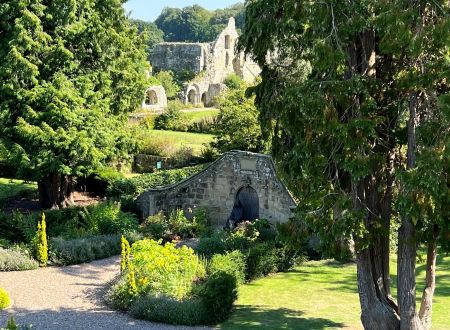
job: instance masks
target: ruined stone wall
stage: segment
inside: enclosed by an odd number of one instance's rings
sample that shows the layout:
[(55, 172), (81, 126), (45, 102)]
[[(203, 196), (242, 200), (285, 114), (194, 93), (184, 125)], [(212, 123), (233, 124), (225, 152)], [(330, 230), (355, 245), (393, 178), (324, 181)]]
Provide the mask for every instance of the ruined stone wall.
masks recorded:
[(193, 72), (197, 74), (205, 69), (207, 59), (206, 58), (209, 52), (209, 48), (208, 44), (196, 43), (162, 43), (156, 45), (150, 55), (150, 60), (154, 72), (162, 71), (160, 70), (179, 72), (185, 70)]
[(198, 207), (206, 208), (214, 226), (224, 227), (232, 211), (237, 194), (243, 187), (251, 187), (257, 192), (259, 203), (259, 218), (263, 218), (273, 222), (286, 222), (291, 215), (291, 210), (296, 204), (284, 185), (276, 176), (274, 165), (269, 156), (238, 151), (234, 151), (225, 154), (202, 172), (176, 185), (149, 190), (144, 193), (137, 199), (143, 218), (156, 214), (161, 211), (168, 212), (175, 209), (182, 209), (186, 211)]
[(162, 110), (166, 108), (168, 103), (168, 102), (165, 90), (163, 86), (150, 86), (146, 91), (144, 100), (142, 104), (142, 109), (157, 112)]
[(236, 29), (234, 18), (230, 18), (228, 25), (220, 34), (212, 46), (212, 64), (209, 70), (211, 71), (210, 76), (210, 82), (214, 84), (221, 83), (231, 74), (235, 73), (234, 64), (236, 56), (236, 46), (239, 36)]

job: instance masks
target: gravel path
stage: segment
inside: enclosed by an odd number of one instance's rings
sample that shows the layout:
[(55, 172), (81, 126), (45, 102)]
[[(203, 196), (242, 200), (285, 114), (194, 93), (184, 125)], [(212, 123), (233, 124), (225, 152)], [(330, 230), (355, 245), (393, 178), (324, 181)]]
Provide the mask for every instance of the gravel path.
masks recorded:
[(169, 330), (192, 329), (209, 329), (204, 327), (196, 328), (171, 326), (135, 320), (122, 313), (116, 312), (106, 307), (102, 301), (103, 290), (106, 283), (113, 279), (118, 272), (120, 262), (119, 258), (115, 257), (86, 264), (59, 268), (54, 267), (22, 272), (0, 272), (0, 284), (10, 295), (13, 301), (13, 306), (5, 311), (0, 311), (0, 327), (5, 326), (8, 318), (13, 315), (17, 324), (24, 325), (33, 325), (33, 329), (48, 329), (52, 330), (71, 329), (154, 329)]

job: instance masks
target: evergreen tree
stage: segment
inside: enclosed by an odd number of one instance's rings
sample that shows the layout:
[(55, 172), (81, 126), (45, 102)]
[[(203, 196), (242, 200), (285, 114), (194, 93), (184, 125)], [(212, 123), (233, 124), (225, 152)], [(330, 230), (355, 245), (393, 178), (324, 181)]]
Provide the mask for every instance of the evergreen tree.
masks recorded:
[[(291, 190), (302, 198), (297, 215), (310, 230), (318, 233), (330, 254), (336, 240), (354, 240), (355, 244), (362, 323), (366, 329), (429, 329), (431, 325), (432, 299), (434, 291), (437, 248), (440, 239), (442, 249), (449, 247), (450, 191), (449, 171), (450, 167), (450, 106), (449, 85), (450, 6), (448, 1), (397, 0), (393, 1), (339, 1), (313, 2), (289, 0), (249, 0), (246, 9), (246, 23), (240, 45), (263, 67), (262, 82), (255, 90), (264, 133), (273, 137), (273, 153)], [(400, 218), (398, 234), (398, 301), (391, 296), (389, 235), (392, 224)], [(421, 244), (427, 248), (426, 283), (420, 308), (416, 311), (416, 286), (415, 277), (416, 255)]]
[(5, 0), (0, 3), (0, 93), (0, 134), (21, 177), (38, 181), (40, 201), (43, 207), (61, 207), (71, 203), (71, 196), (75, 177), (89, 174), (102, 165), (124, 155), (128, 142), (122, 130), (128, 112), (135, 110), (142, 100), (147, 68), (144, 38), (138, 36), (125, 16), (121, 0), (88, 0), (78, 1), (56, 0)]

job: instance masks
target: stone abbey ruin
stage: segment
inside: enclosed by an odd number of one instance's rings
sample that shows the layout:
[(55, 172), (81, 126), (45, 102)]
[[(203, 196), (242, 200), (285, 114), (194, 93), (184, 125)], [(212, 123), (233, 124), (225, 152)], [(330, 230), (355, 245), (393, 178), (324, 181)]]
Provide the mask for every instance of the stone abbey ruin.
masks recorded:
[(205, 208), (213, 221), (212, 225), (218, 227), (225, 227), (229, 218), (236, 223), (245, 220), (266, 219), (272, 222), (285, 222), (292, 216), (291, 211), (297, 204), (285, 186), (277, 177), (274, 164), (270, 156), (239, 151), (232, 151), (225, 154), (210, 165), (203, 171), (177, 184), (156, 189), (151, 189), (143, 193), (138, 199), (138, 203), (143, 219), (161, 212), (168, 212), (178, 209), (183, 209), (187, 215), (189, 210), (197, 207)]
[[(224, 81), (229, 75), (234, 73), (247, 82), (252, 83), (259, 76), (261, 71), (257, 64), (245, 58), (244, 54), (236, 52), (236, 45), (239, 37), (237, 32), (234, 18), (230, 18), (228, 25), (219, 35), (215, 41), (210, 43), (197, 43), (167, 42), (156, 45), (150, 55), (150, 60), (154, 72), (170, 70), (174, 72), (192, 72), (197, 76), (194, 80), (185, 84), (180, 95), (181, 100), (186, 104), (211, 106), (215, 98), (225, 89)], [(160, 86), (151, 86), (147, 89), (143, 108), (150, 110), (161, 110), (167, 106), (167, 98)]]

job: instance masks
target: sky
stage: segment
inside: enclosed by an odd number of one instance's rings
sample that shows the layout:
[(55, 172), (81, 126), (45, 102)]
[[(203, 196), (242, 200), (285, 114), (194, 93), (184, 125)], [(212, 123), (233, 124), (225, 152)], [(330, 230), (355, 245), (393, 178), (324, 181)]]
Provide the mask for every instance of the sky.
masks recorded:
[(139, 19), (147, 21), (154, 21), (160, 14), (164, 7), (172, 7), (181, 8), (192, 5), (197, 4), (207, 9), (212, 10), (220, 8), (224, 8), (239, 2), (244, 2), (239, 0), (130, 0), (124, 5), (127, 12), (131, 12), (131, 17), (135, 19)]

